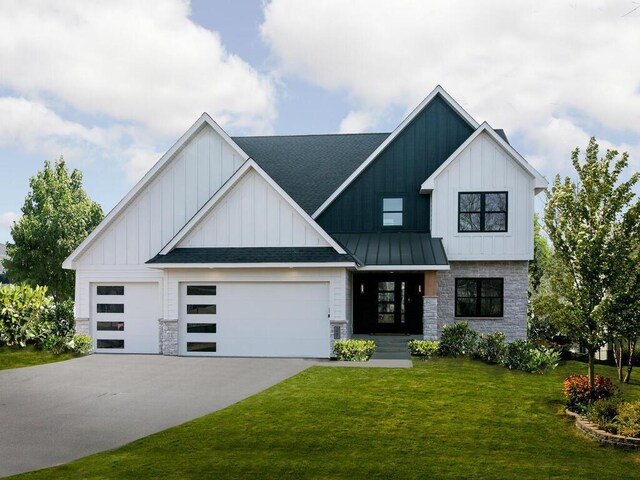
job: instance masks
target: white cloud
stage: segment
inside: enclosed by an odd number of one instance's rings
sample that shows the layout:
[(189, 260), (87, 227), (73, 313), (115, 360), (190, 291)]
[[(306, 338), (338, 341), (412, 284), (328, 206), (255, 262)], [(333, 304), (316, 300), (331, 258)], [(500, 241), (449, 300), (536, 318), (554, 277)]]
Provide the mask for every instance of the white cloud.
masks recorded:
[(340, 133), (360, 133), (364, 131), (373, 123), (375, 116), (369, 112), (359, 111), (352, 111), (341, 121), (340, 128)]
[[(628, 0), (608, 0), (540, 2), (509, 2), (498, 0), (479, 2), (440, 0), (425, 2), (402, 0), (390, 3), (386, 0), (316, 0), (301, 2), (294, 0), (272, 0), (265, 8), (265, 20), (261, 28), (262, 35), (279, 61), (279, 75), (293, 75), (326, 89), (346, 93), (353, 107), (340, 128), (371, 129), (377, 127), (388, 108), (412, 109), (436, 84), (441, 84), (479, 121), (487, 120), (495, 127), (504, 127), (509, 137), (521, 139), (535, 163), (555, 169), (561, 161), (568, 166), (570, 151), (577, 146), (585, 147), (589, 135), (599, 132), (622, 132), (636, 138), (640, 132), (640, 10), (623, 17), (634, 6)], [(599, 139), (606, 144), (616, 144), (603, 133)], [(639, 143), (629, 147), (638, 150)], [(592, 125), (592, 133), (585, 125)]]
[(21, 218), (21, 214), (13, 212), (7, 212), (0, 214), (0, 229), (4, 229), (9, 230), (15, 221), (17, 221)]
[[(1, 119), (0, 142), (14, 141), (29, 151), (48, 155), (83, 156), (104, 155), (113, 157), (131, 148), (133, 156), (124, 167), (133, 178), (150, 161), (142, 159), (159, 140), (176, 139), (206, 110), (225, 128), (256, 133), (270, 133), (275, 116), (274, 82), (226, 50), (217, 33), (201, 27), (191, 21), (189, 3), (184, 0), (158, 0), (91, 2), (72, 0), (61, 2), (45, 2), (37, 0), (4, 0), (0, 5), (0, 86), (10, 93), (0, 100), (1, 111), (18, 113)], [(106, 124), (114, 127), (95, 127)]]

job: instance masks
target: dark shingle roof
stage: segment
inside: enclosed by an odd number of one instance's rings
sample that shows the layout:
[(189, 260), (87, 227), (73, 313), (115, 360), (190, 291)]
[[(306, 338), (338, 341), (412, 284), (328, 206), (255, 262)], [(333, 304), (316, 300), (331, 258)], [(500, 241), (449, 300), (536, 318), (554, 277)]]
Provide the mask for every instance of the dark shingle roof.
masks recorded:
[(233, 137), (234, 141), (268, 173), (307, 213), (312, 214), (389, 135), (389, 133), (373, 133), (369, 134), (344, 134), (256, 137)]
[(433, 238), (427, 233), (387, 232), (376, 232), (372, 233), (342, 234), (335, 234), (331, 236), (337, 241), (350, 253), (354, 256), (358, 263), (366, 266), (377, 265), (448, 265), (448, 261), (440, 238)]
[(157, 255), (145, 263), (149, 264), (178, 263), (316, 263), (339, 262), (354, 262), (353, 258), (349, 255), (340, 254), (331, 247), (218, 247), (214, 248), (177, 248), (165, 255)]

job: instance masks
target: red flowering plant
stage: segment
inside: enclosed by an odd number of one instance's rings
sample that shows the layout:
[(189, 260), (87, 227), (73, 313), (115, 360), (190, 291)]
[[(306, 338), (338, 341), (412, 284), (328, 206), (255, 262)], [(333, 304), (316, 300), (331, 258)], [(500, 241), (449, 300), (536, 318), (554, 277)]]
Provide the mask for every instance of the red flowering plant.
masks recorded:
[(579, 413), (585, 413), (588, 406), (597, 400), (610, 398), (617, 394), (618, 389), (612, 382), (610, 378), (599, 375), (595, 375), (594, 384), (590, 387), (588, 377), (589, 376), (572, 374), (567, 377), (563, 383), (563, 393), (566, 399), (567, 407), (572, 411)]

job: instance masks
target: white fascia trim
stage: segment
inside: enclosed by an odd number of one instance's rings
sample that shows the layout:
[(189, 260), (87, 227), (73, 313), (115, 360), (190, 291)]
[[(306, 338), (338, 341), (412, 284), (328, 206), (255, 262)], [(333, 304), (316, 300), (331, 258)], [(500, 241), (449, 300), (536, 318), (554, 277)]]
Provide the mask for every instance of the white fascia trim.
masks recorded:
[(160, 252), (161, 255), (165, 255), (171, 251), (184, 238), (196, 227), (211, 210), (237, 183), (251, 168), (255, 171), (273, 188), (281, 195), (294, 210), (305, 219), (324, 240), (340, 254), (346, 253), (342, 247), (320, 227), (318, 223), (312, 218), (253, 160), (249, 159), (228, 180), (201, 208), (173, 238), (167, 244)]
[(245, 268), (320, 268), (327, 267), (325, 268), (345, 267), (343, 268), (355, 267), (355, 262), (333, 262), (301, 263), (289, 262), (287, 263), (163, 263), (148, 264), (148, 268), (161, 269), (194, 269), (222, 269)]
[(486, 133), (512, 158), (534, 179), (534, 189), (536, 194), (547, 188), (548, 183), (546, 179), (532, 166), (507, 142), (485, 121), (470, 135), (468, 139), (455, 150), (421, 185), (420, 193), (431, 193), (435, 185), (435, 179), (482, 133)]
[(413, 120), (438, 94), (474, 129), (477, 129), (479, 124), (443, 89), (439, 84), (431, 92), (402, 122), (385, 140), (332, 194), (312, 215), (314, 219), (318, 217), (368, 166)]
[(167, 164), (198, 131), (206, 124), (208, 125), (222, 137), (245, 162), (249, 157), (209, 115), (205, 112), (200, 117), (173, 145), (156, 163), (116, 206), (110, 212), (102, 221), (67, 258), (61, 266), (65, 269), (75, 269), (75, 261), (96, 239), (115, 219), (164, 168)]
[(413, 271), (417, 270), (424, 271), (435, 271), (450, 270), (450, 265), (376, 265), (374, 266), (369, 266), (357, 267), (357, 271)]

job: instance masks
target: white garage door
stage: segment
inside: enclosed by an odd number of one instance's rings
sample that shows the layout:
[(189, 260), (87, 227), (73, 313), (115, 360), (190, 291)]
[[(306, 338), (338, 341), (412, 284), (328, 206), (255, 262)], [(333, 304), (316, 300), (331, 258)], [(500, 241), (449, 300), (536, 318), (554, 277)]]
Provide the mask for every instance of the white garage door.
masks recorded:
[(158, 319), (160, 318), (160, 308), (159, 287), (157, 283), (110, 283), (108, 284), (92, 284), (92, 335), (96, 352), (113, 353), (159, 353)]
[(180, 355), (253, 356), (278, 357), (329, 357), (329, 286), (328, 282), (300, 283), (274, 282), (239, 282), (235, 283), (180, 284)]

